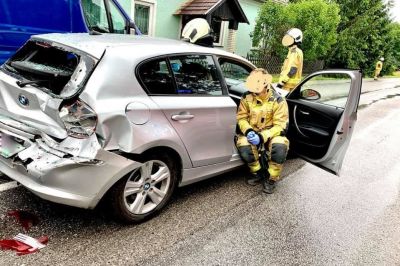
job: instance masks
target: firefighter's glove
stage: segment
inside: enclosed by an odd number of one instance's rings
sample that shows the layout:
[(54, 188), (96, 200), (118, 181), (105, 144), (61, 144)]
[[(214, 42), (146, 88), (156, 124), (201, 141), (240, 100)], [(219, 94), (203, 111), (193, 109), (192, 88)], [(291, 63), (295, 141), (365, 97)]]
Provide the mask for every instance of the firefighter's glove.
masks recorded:
[(255, 131), (250, 131), (247, 135), (247, 139), (250, 144), (255, 145), (259, 145), (260, 143), (260, 139), (259, 135), (254, 132)]
[(281, 89), (282, 87), (283, 89), (283, 84), (282, 83), (278, 83), (276, 86), (276, 87)]

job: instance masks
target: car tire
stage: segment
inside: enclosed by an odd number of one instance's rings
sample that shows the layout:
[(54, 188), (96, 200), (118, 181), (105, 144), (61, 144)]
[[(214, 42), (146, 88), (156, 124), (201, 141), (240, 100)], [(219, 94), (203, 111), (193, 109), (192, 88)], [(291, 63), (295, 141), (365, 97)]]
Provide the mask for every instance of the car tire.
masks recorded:
[(152, 217), (160, 211), (168, 202), (177, 186), (179, 174), (179, 169), (173, 159), (166, 154), (148, 154), (139, 160), (144, 164), (139, 168), (134, 170), (128, 174), (113, 186), (109, 194), (109, 200), (110, 206), (115, 218), (124, 223), (136, 223), (144, 221)]

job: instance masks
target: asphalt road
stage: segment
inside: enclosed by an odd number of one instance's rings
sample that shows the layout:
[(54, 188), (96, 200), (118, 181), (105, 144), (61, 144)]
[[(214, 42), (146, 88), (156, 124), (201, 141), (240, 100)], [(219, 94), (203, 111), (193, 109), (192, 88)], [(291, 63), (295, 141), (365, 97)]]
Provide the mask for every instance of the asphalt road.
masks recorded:
[[(40, 199), (21, 187), (0, 192), (0, 239), (15, 236), (22, 229), (5, 215), (7, 211), (17, 209), (28, 210), (38, 215), (41, 222), (28, 233), (32, 236), (48, 235), (50, 239), (48, 246), (39, 253), (20, 257), (10, 252), (0, 251), (0, 265), (102, 265), (106, 264), (141, 265), (260, 265), (273, 264), (320, 265), (343, 264), (400, 265), (400, 200), (398, 195), (400, 178), (400, 96), (400, 88), (394, 88), (400, 80), (391, 79), (364, 83), (357, 125), (342, 169), (341, 176), (337, 177), (299, 159), (289, 160), (285, 165), (283, 177), (275, 194), (267, 196), (261, 193), (261, 187), (247, 187), (243, 181), (246, 171), (240, 170), (187, 187), (179, 189), (169, 206), (158, 216), (147, 222), (138, 225), (124, 226), (114, 222), (104, 209), (89, 211), (54, 204)], [(6, 184), (9, 180), (2, 180), (0, 186)]]

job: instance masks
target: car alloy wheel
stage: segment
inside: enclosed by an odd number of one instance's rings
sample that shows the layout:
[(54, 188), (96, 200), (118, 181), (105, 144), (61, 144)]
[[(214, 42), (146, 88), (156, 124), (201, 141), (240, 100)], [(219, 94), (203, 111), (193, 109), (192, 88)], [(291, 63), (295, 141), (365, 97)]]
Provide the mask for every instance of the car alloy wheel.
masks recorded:
[(134, 214), (139, 215), (145, 214), (155, 209), (165, 198), (170, 187), (171, 177), (171, 173), (167, 164), (159, 160), (151, 160), (145, 162), (141, 167), (131, 173), (126, 182), (124, 193), (124, 202), (127, 209)]
[(107, 201), (110, 205), (110, 210), (119, 221), (126, 223), (130, 223), (141, 222), (151, 217), (157, 213), (167, 204), (179, 182), (180, 169), (176, 161), (176, 157), (171, 157), (166, 153), (155, 152), (146, 154), (136, 160), (142, 163), (141, 167), (134, 170), (121, 179), (108, 191)]

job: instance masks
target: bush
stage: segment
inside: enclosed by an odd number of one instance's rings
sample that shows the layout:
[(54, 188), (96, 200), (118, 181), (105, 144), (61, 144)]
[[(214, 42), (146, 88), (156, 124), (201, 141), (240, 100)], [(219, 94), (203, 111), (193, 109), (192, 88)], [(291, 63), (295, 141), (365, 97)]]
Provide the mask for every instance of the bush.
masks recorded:
[(302, 47), (304, 53), (304, 57), (309, 61), (323, 59), (328, 53), (332, 45), (336, 42), (337, 36), (336, 30), (340, 21), (339, 8), (337, 4), (322, 0), (304, 0), (288, 4), (287, 5), (274, 2), (270, 0), (264, 3), (261, 8), (257, 19), (255, 29), (253, 33), (253, 46), (259, 46), (261, 50), (268, 54), (277, 55), (284, 59), (287, 53), (287, 48), (282, 46), (281, 40), (286, 31), (291, 28), (296, 27), (303, 31), (304, 37)]

